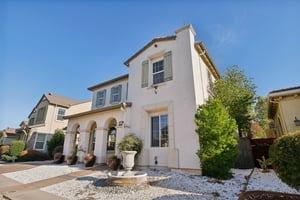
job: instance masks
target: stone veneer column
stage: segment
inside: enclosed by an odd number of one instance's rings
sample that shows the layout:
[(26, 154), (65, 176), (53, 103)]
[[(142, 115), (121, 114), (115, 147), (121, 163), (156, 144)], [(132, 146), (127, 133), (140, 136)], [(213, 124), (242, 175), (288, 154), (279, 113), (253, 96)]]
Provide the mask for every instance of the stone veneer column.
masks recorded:
[(85, 130), (80, 130), (79, 139), (79, 143), (77, 151), (78, 160), (79, 162), (83, 162), (85, 154), (87, 154), (88, 149), (89, 137), (89, 132)]

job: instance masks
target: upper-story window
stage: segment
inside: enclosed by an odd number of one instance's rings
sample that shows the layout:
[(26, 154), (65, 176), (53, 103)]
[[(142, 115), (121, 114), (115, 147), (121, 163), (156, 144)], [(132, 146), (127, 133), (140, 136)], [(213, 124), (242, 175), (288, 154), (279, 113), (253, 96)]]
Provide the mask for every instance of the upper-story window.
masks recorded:
[(122, 85), (119, 85), (111, 88), (110, 102), (111, 104), (120, 102), (121, 101)]
[(164, 82), (164, 60), (159, 60), (161, 61), (154, 62), (153, 65), (153, 84), (158, 84)]
[(97, 107), (101, 107), (105, 105), (106, 91), (107, 90), (100, 90), (102, 91), (98, 91), (96, 94), (96, 99), (95, 106)]
[(36, 123), (40, 123), (44, 121), (44, 117), (46, 113), (46, 107), (45, 106), (40, 108), (39, 108), (37, 112), (37, 114)]
[(57, 116), (57, 120), (64, 120), (63, 116), (64, 117), (65, 116), (65, 112), (66, 110), (62, 108), (59, 108), (58, 111)]

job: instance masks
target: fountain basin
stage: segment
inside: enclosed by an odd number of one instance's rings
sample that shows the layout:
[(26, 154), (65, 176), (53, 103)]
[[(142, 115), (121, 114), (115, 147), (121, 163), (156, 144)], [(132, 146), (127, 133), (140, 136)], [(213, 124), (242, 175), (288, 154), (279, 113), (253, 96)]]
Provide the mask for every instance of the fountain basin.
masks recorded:
[(138, 185), (142, 185), (147, 184), (147, 173), (143, 172), (135, 171), (113, 171), (115, 172), (110, 172), (106, 175), (108, 175), (108, 182), (110, 185), (119, 186), (127, 186)]

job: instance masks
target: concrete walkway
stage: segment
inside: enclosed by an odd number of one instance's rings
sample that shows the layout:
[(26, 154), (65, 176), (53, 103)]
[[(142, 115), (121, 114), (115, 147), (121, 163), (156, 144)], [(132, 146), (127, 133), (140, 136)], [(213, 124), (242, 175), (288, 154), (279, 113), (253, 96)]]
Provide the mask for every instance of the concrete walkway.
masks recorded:
[[(96, 167), (88, 169), (85, 169), (64, 175), (51, 178), (30, 183), (26, 184), (22, 184), (6, 177), (1, 174), (4, 173), (17, 171), (22, 170), (30, 169), (30, 167), (25, 164), (16, 164), (13, 166), (6, 166), (6, 170), (4, 166), (0, 166), (0, 194), (1, 192), (5, 198), (13, 200), (51, 200), (64, 199), (62, 198), (40, 190), (39, 189), (44, 187), (70, 180), (83, 176), (85, 176), (94, 173), (95, 170), (100, 170), (104, 167)], [(32, 166), (32, 168), (36, 166)]]

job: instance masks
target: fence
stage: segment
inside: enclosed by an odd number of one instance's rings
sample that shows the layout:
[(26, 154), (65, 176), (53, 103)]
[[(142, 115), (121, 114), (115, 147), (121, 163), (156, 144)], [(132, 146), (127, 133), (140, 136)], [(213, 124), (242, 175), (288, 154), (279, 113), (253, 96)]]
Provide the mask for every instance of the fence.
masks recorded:
[(269, 149), (270, 147), (273, 143), (275, 139), (276, 138), (267, 138), (265, 139), (251, 139), (252, 152), (255, 166), (258, 167), (260, 167), (258, 162), (257, 159), (261, 159), (263, 155), (266, 159), (269, 158)]

